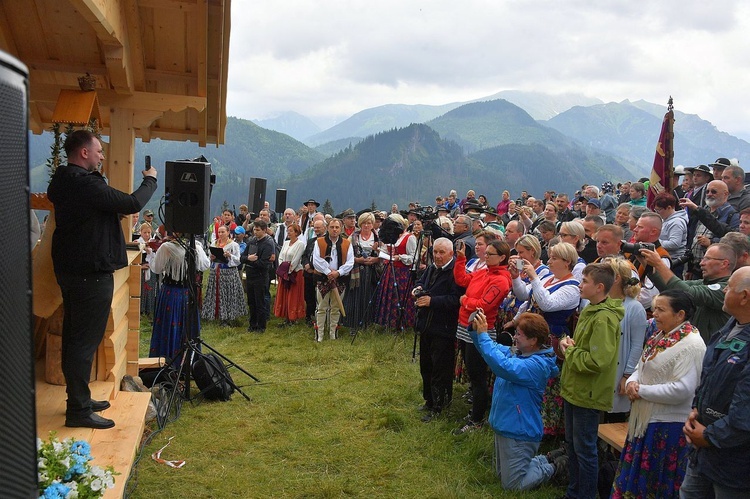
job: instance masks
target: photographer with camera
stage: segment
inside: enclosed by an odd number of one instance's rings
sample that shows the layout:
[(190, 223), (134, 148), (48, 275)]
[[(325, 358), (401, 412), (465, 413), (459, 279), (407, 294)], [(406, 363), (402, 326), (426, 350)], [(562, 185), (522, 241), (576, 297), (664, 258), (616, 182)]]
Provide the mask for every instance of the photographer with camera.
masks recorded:
[(671, 269), (671, 260), (668, 252), (661, 245), (659, 240), (663, 222), (661, 217), (656, 213), (648, 211), (640, 216), (633, 230), (635, 243), (623, 243), (622, 250), (624, 255), (636, 268), (642, 287), (637, 299), (648, 312), (651, 308), (652, 300), (659, 292), (650, 280), (648, 276), (652, 267), (639, 257), (643, 249), (650, 250), (656, 252), (667, 267)]
[(429, 412), (422, 417), (422, 421), (429, 422), (438, 415), (452, 401), (452, 388), (455, 357), (455, 335), (460, 305), (460, 298), (464, 293), (464, 289), (456, 284), (453, 274), (454, 263), (452, 242), (446, 238), (438, 238), (433, 245), (433, 262), (418, 281), (412, 293), (417, 309), (415, 329), (420, 333), (420, 372), (423, 383), (423, 395), (425, 402), (421, 409)]
[(705, 342), (709, 341), (712, 334), (722, 328), (729, 318), (729, 314), (723, 311), (724, 289), (736, 263), (736, 255), (731, 246), (723, 243), (718, 243), (710, 246), (700, 262), (704, 278), (697, 280), (683, 281), (673, 274), (669, 268), (655, 251), (641, 249), (639, 259), (649, 266), (652, 270), (650, 276), (656, 288), (660, 291), (676, 289), (688, 292), (696, 306), (696, 311), (691, 321), (698, 329)]

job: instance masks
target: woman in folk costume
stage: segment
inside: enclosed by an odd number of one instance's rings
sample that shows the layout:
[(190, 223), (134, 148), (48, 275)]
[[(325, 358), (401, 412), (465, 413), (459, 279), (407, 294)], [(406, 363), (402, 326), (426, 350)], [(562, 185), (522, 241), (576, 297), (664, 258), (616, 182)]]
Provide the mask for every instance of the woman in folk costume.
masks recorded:
[[(162, 280), (154, 313), (153, 328), (149, 356), (171, 358), (181, 349), (183, 333), (188, 313), (189, 286), (190, 282), (196, 283), (196, 275), (188, 275), (188, 267), (186, 259), (187, 242), (179, 239), (171, 239), (159, 246), (150, 265), (150, 269), (152, 273), (161, 275)], [(196, 274), (201, 273), (209, 268), (210, 262), (201, 244), (196, 241), (195, 258)], [(196, 305), (195, 316), (191, 318), (191, 325), (190, 338), (196, 337), (200, 328), (200, 319)]]
[[(411, 297), (411, 289), (413, 284), (410, 270), (417, 247), (417, 241), (413, 234), (407, 232), (407, 222), (402, 216), (396, 213), (391, 213), (388, 217), (391, 223), (395, 222), (400, 228), (401, 233), (394, 244), (381, 245), (380, 257), (384, 260), (385, 268), (377, 290), (375, 302), (376, 306), (375, 323), (389, 328), (408, 327), (414, 327), (415, 309), (414, 301)], [(381, 228), (380, 236), (383, 237), (383, 229), (388, 221)]]
[[(580, 304), (580, 296), (579, 281), (574, 278), (573, 271), (579, 259), (575, 246), (562, 242), (552, 247), (549, 251), (548, 266), (552, 274), (543, 279), (539, 278), (532, 263), (524, 259), (524, 269), (520, 273), (514, 265), (509, 267), (513, 280), (513, 292), (517, 298), (526, 301), (519, 309), (517, 316), (505, 327), (510, 328), (515, 326), (521, 313), (529, 311), (543, 315), (550, 327), (550, 344), (556, 349), (561, 337), (573, 335), (569, 325), (569, 320)], [(560, 377), (550, 378), (543, 400), (542, 407), (545, 436), (564, 436), (563, 400), (560, 394)], [(562, 360), (558, 359), (558, 367), (562, 368)], [(524, 282), (523, 277), (530, 279), (530, 284)]]
[(156, 298), (159, 290), (159, 275), (150, 271), (150, 266), (155, 256), (155, 251), (149, 243), (153, 243), (155, 240), (152, 236), (152, 226), (148, 223), (142, 223), (139, 229), (140, 237), (136, 240), (142, 253), (141, 268), (142, 277), (141, 282), (141, 314), (152, 315), (155, 309)]
[(352, 328), (360, 328), (365, 327), (373, 321), (374, 313), (374, 302), (373, 298), (378, 280), (378, 275), (376, 271), (380, 263), (378, 248), (380, 239), (373, 229), (376, 217), (371, 212), (361, 213), (358, 219), (359, 229), (349, 238), (353, 247), (355, 264), (352, 271), (348, 287), (343, 302), (347, 314), (343, 321), (344, 326)]
[(223, 258), (217, 258), (213, 253), (209, 256), (212, 261), (208, 284), (202, 307), (202, 318), (220, 320), (222, 325), (228, 325), (230, 321), (247, 314), (247, 307), (242, 282), (237, 268), (240, 263), (240, 256), (239, 245), (229, 238), (229, 229), (223, 225), (218, 228), (218, 237), (215, 243), (214, 247), (223, 249)]
[(682, 428), (690, 413), (694, 394), (699, 382), (706, 346), (697, 329), (689, 321), (695, 309), (691, 297), (683, 291), (667, 290), (654, 299), (652, 310), (659, 331), (648, 339), (635, 372), (627, 379), (626, 392), (632, 402), (627, 439), (621, 457), (611, 497), (615, 498), (652, 496), (662, 498), (678, 497), (680, 487), (684, 478), (691, 446), (687, 444)]
[(282, 325), (287, 326), (292, 324), (297, 320), (305, 317), (304, 279), (301, 260), (306, 247), (306, 241), (301, 238), (301, 229), (298, 224), (294, 223), (287, 228), (289, 239), (285, 240), (279, 254), (277, 274), (277, 293), (274, 306), (274, 316), (284, 319)]

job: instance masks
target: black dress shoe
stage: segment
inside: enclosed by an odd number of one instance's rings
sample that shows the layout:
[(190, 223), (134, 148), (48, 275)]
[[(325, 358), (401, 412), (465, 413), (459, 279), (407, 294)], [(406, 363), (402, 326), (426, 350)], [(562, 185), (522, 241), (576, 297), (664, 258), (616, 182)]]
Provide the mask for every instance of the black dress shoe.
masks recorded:
[(98, 414), (93, 413), (89, 415), (81, 417), (66, 417), (65, 426), (68, 427), (82, 427), (98, 429), (107, 429), (115, 426), (115, 421), (99, 416)]
[(100, 412), (110, 408), (111, 404), (107, 401), (99, 401), (91, 399), (91, 407), (92, 411), (96, 412)]

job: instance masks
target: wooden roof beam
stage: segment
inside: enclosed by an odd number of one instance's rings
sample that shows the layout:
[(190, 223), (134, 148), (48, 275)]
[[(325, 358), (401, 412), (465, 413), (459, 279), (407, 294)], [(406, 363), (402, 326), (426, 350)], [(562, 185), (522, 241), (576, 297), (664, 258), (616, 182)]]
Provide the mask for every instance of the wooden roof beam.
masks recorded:
[[(138, 110), (147, 110), (164, 112), (169, 111), (179, 112), (189, 108), (201, 111), (206, 108), (206, 97), (171, 94), (160, 94), (145, 92), (135, 92), (131, 95), (124, 95), (108, 89), (97, 89), (97, 94), (101, 106), (112, 107), (119, 107)], [(30, 100), (42, 102), (56, 102), (62, 87), (51, 84), (43, 84), (31, 82), (30, 89)], [(72, 86), (66, 88), (75, 89)]]
[(95, 32), (100, 43), (108, 71), (109, 81), (112, 88), (119, 93), (132, 93), (134, 89), (132, 72), (130, 65), (130, 43), (124, 13), (123, 0), (68, 0), (81, 14), (87, 21)]
[(128, 39), (130, 42), (130, 61), (132, 69), (132, 73), (134, 89), (138, 91), (145, 91), (145, 64), (144, 49), (141, 34), (141, 26), (139, 8), (137, 0), (123, 0), (124, 12), (127, 28)]

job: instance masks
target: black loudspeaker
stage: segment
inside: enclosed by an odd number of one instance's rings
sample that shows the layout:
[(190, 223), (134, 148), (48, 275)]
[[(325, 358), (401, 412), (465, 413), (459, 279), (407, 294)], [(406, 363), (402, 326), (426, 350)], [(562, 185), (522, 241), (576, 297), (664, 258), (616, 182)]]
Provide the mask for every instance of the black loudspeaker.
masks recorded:
[(0, 268), (0, 347), (3, 355), (4, 380), (0, 387), (0, 399), (5, 409), (0, 410), (0, 469), (6, 470), (0, 476), (0, 488), (3, 497), (37, 497), (35, 386), (32, 308), (29, 176), (28, 149), (28, 73), (24, 64), (0, 51), (0, 162), (3, 166), (3, 180), (0, 184), (0, 223), (6, 234), (14, 234), (12, 243), (4, 245)]
[(257, 217), (260, 211), (264, 208), (267, 179), (263, 178), (251, 178), (250, 183), (248, 205), (251, 212)]
[(287, 189), (276, 189), (275, 211), (278, 213), (283, 213), (286, 209), (286, 205)]
[(206, 162), (190, 161), (167, 161), (165, 167), (165, 227), (168, 232), (178, 232), (186, 234), (203, 234), (209, 225), (210, 219), (211, 164)]

